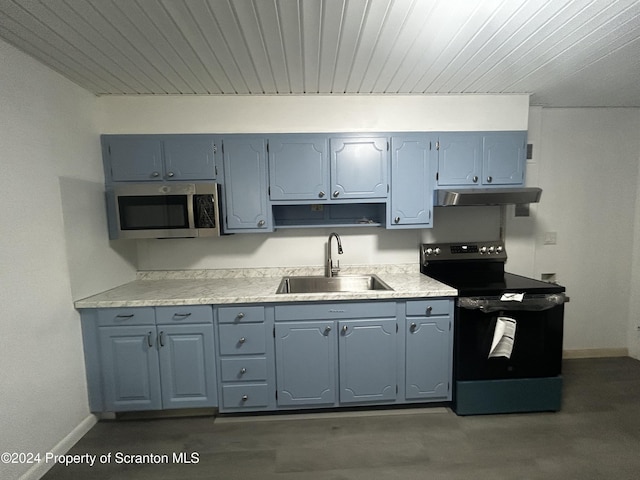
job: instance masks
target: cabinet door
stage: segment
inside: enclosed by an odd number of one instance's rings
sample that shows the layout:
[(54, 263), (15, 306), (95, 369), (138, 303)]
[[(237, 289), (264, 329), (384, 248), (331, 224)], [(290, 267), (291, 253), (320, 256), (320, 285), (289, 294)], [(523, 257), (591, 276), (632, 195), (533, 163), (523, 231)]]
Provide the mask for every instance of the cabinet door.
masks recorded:
[(513, 185), (524, 184), (524, 173), (526, 161), (526, 132), (494, 132), (483, 135), (483, 174), (482, 183), (488, 185)]
[(336, 382), (335, 321), (303, 321), (275, 324), (275, 344), (277, 379), (277, 403), (281, 406), (306, 405), (333, 405), (336, 400)]
[(103, 388), (106, 411), (128, 411), (161, 409), (160, 379), (158, 359), (158, 352), (156, 348), (156, 331), (155, 326), (129, 326), (125, 327), (99, 327), (99, 337), (101, 357), (101, 363), (103, 371)]
[(158, 138), (143, 136), (109, 136), (105, 141), (106, 154), (108, 159), (107, 171), (110, 171), (112, 181), (147, 181), (154, 180), (159, 181), (163, 180), (163, 158), (162, 141)]
[(268, 152), (269, 162), (270, 200), (308, 200), (327, 201), (328, 195), (329, 163), (327, 153), (327, 141), (325, 136), (297, 136), (293, 135), (269, 138)]
[(451, 328), (449, 316), (441, 316), (437, 317), (416, 317), (407, 319), (406, 344), (406, 399), (439, 398), (445, 399), (450, 398), (451, 362), (450, 346)]
[(340, 137), (331, 139), (331, 199), (349, 199), (386, 198), (388, 191), (388, 141), (386, 137)]
[(397, 336), (396, 319), (378, 319), (359, 321), (339, 321), (339, 357), (340, 403), (382, 401), (392, 401), (396, 399), (397, 393)]
[(178, 408), (212, 407), (217, 405), (216, 380), (214, 357), (213, 324), (195, 325), (163, 325), (158, 327), (158, 341), (162, 391), (163, 409)]
[(422, 228), (431, 226), (433, 199), (433, 181), (431, 155), (431, 146), (435, 144), (435, 137), (422, 136), (391, 137), (391, 193), (389, 213), (387, 217), (387, 227), (394, 228)]
[(439, 139), (438, 162), (438, 185), (442, 186), (453, 185), (474, 185), (479, 184), (482, 171), (482, 135), (475, 133), (453, 133), (449, 134), (440, 134)]
[(267, 204), (267, 177), (266, 154), (266, 139), (259, 137), (243, 137), (241, 138), (223, 139), (223, 146), (225, 205), (225, 232), (261, 231), (266, 232), (272, 230), (270, 209)]
[(202, 136), (198, 135), (180, 135), (166, 138), (164, 144), (165, 166), (165, 179), (182, 181), (189, 180), (215, 180), (216, 176), (215, 171), (215, 158), (216, 146), (213, 136), (206, 135)]

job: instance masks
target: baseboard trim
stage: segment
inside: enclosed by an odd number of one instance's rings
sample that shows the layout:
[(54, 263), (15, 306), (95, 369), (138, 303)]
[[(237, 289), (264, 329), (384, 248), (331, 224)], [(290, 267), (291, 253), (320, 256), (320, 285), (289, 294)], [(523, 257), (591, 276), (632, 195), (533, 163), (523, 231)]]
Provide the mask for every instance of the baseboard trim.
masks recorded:
[[(67, 435), (50, 450), (51, 454), (60, 455), (65, 454), (97, 423), (97, 419), (95, 415), (89, 415), (82, 421)], [(52, 463), (41, 462), (36, 464), (21, 476), (18, 480), (38, 480), (44, 476), (46, 472), (56, 464)]]
[(567, 359), (588, 358), (618, 357), (624, 357), (629, 356), (629, 352), (627, 348), (600, 348), (596, 349), (583, 349), (563, 350), (563, 358)]

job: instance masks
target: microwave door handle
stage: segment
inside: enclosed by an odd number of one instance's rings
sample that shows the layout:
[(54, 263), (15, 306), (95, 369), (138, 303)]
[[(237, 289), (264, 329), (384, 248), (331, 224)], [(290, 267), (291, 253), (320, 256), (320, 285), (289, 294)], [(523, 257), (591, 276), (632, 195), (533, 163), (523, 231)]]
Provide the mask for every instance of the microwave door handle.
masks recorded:
[(187, 204), (188, 224), (188, 228), (190, 229), (194, 229), (195, 227), (195, 219), (194, 215), (195, 207), (194, 203), (196, 198), (194, 194), (190, 194), (188, 195)]

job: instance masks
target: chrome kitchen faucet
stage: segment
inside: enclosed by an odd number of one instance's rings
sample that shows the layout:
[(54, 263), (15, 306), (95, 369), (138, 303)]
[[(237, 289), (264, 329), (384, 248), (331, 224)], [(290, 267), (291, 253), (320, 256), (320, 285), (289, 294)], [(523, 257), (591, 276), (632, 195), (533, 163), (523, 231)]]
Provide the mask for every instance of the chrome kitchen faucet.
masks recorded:
[(333, 232), (328, 237), (327, 249), (328, 255), (326, 269), (326, 277), (332, 277), (338, 275), (339, 271), (340, 271), (339, 260), (336, 261), (336, 266), (334, 267), (333, 263), (331, 246), (332, 238), (335, 237), (337, 242), (338, 250), (338, 254), (343, 254), (343, 250), (340, 237), (337, 233)]

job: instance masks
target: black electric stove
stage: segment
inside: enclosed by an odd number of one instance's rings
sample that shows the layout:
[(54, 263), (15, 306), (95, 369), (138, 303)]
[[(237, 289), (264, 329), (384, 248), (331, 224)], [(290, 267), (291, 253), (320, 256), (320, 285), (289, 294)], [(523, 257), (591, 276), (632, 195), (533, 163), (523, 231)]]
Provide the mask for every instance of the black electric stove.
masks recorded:
[[(560, 410), (562, 384), (561, 369), (565, 287), (506, 272), (504, 268), (507, 256), (504, 244), (498, 241), (489, 242), (421, 244), (421, 272), (458, 290), (454, 324), (453, 409), (460, 415), (544, 411)], [(499, 331), (498, 324), (506, 321), (514, 325), (510, 348), (496, 355), (493, 349)]]

